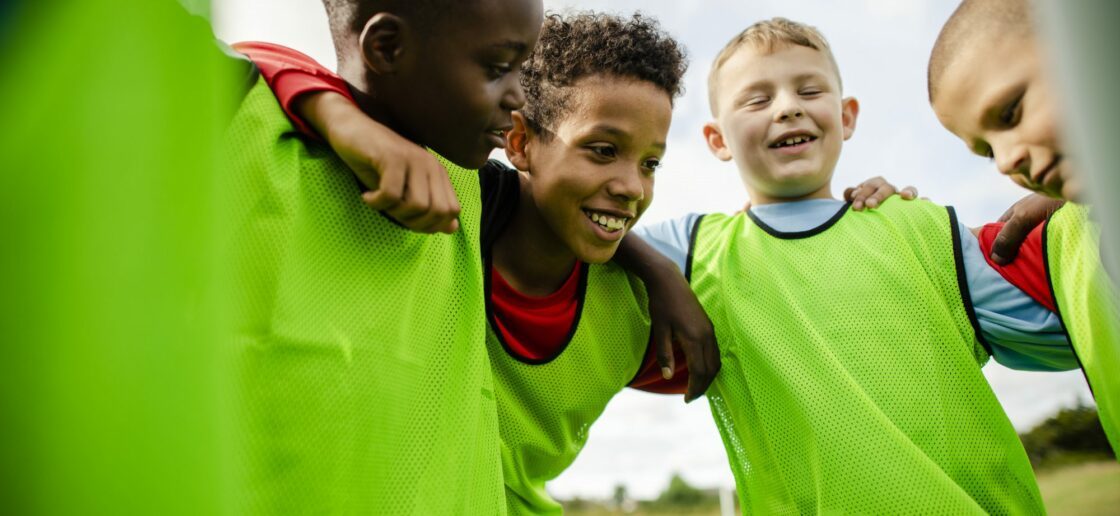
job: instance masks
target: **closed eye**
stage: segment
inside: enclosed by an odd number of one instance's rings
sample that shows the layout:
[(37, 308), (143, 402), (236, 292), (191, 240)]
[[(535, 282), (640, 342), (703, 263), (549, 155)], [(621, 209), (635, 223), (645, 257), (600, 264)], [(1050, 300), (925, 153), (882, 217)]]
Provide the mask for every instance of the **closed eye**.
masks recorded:
[(1023, 95), (1024, 94), (1020, 93), (1002, 109), (999, 115), (999, 121), (1003, 127), (1013, 127), (1017, 124), (1020, 117)]
[(513, 66), (509, 63), (492, 63), (487, 66), (489, 75), (491, 79), (499, 79), (512, 72)]

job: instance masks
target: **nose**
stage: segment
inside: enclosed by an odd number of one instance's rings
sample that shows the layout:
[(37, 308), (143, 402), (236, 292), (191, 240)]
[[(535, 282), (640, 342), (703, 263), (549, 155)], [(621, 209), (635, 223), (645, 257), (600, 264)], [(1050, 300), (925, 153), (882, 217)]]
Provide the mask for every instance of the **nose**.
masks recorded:
[(788, 95), (782, 95), (782, 100), (775, 105), (774, 122), (784, 122), (796, 119), (801, 119), (804, 115), (804, 111), (800, 105), (796, 96)]
[(509, 73), (505, 79), (506, 86), (500, 101), (500, 106), (507, 111), (512, 111), (520, 109), (525, 104), (526, 100), (520, 81), (520, 74), (516, 73)]
[(607, 190), (610, 195), (615, 198), (630, 203), (635, 203), (645, 198), (645, 186), (642, 171), (638, 167), (622, 171), (615, 176), (607, 186)]
[(1001, 138), (1000, 140), (992, 142), (992, 152), (998, 168), (1001, 173), (1005, 175), (1022, 175), (1029, 178), (1031, 163), (1030, 153), (1028, 147), (1011, 141), (1007, 138)]

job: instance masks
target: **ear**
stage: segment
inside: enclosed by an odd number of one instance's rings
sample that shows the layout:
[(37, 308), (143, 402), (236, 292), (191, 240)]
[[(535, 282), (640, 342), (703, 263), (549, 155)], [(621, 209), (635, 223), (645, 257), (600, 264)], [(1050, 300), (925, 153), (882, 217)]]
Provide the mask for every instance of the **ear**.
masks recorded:
[(405, 51), (404, 38), (405, 34), (408, 29), (406, 22), (401, 18), (392, 14), (383, 12), (373, 15), (366, 23), (359, 38), (359, 43), (363, 61), (367, 68), (378, 74), (388, 75), (396, 72), (399, 67), (401, 58)]
[(854, 133), (859, 112), (859, 103), (854, 97), (848, 97), (841, 100), (841, 119), (843, 131), (843, 139), (848, 140)]
[(722, 161), (728, 161), (732, 159), (731, 152), (727, 146), (718, 123), (713, 121), (706, 123), (703, 127), (703, 133), (709, 148), (713, 155)]
[(532, 135), (526, 119), (520, 111), (512, 111), (511, 116), (513, 127), (506, 134), (506, 155), (512, 165), (520, 171), (527, 172), (529, 168), (528, 144)]

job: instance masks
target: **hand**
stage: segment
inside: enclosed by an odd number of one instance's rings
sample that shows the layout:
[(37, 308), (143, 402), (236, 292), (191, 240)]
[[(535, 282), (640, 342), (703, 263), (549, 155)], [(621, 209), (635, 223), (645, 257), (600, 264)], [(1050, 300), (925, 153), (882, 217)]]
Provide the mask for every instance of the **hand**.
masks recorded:
[(362, 194), (362, 201), (374, 209), (381, 211), (411, 230), (423, 233), (454, 233), (459, 227), (460, 206), (446, 170), (432, 154), (369, 117), (343, 96), (332, 92), (311, 93), (295, 105), (295, 110), (322, 134), (341, 159), (349, 166), (362, 184), (370, 190)]
[(1014, 204), (999, 218), (999, 222), (1005, 222), (1004, 226), (993, 241), (991, 259), (999, 265), (1007, 265), (1015, 259), (1022, 243), (1036, 226), (1047, 219), (1051, 214), (1063, 205), (1066, 201), (1039, 194), (1031, 194), (1021, 199)]
[(875, 209), (890, 196), (896, 193), (904, 200), (912, 200), (918, 197), (918, 190), (912, 186), (908, 186), (898, 192), (895, 187), (879, 175), (868, 180), (853, 188), (847, 188), (844, 192), (844, 199), (852, 204), (851, 208), (855, 211), (861, 211), (865, 208)]
[(687, 404), (705, 393), (721, 367), (719, 352), (712, 324), (687, 282), (673, 264), (672, 269), (645, 279), (649, 298), (649, 308), (651, 320), (651, 335), (657, 359), (665, 379), (671, 378), (675, 369), (673, 353), (673, 342), (679, 345), (687, 361), (689, 380), (685, 398)]

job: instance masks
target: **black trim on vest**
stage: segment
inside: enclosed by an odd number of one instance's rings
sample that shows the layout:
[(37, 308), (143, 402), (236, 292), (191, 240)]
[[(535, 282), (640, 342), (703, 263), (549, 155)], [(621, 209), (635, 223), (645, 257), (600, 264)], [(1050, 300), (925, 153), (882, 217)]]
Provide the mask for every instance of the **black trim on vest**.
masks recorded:
[(832, 217), (821, 225), (815, 228), (803, 231), (787, 232), (780, 231), (768, 225), (759, 218), (751, 211), (747, 210), (748, 217), (758, 226), (770, 235), (780, 239), (784, 239), (789, 240), (807, 238), (816, 235), (825, 231), (837, 223), (848, 211), (851, 205), (851, 202), (846, 202)]
[(689, 246), (686, 259), (684, 275), (686, 280), (691, 284), (691, 279), (694, 256), (698, 235), (701, 223), (705, 217), (705, 215), (700, 215), (692, 226), (689, 238)]
[(1044, 224), (1041, 241), (1044, 270), (1049, 291), (1054, 302), (1054, 312), (1058, 319), (1063, 334), (1066, 338), (1069, 344), (1079, 368), (1090, 390), (1091, 395), (1095, 398), (1092, 385), (1087, 375), (1081, 359), (1073, 342), (1072, 336), (1069, 332), (1064, 320), (1056, 291), (1054, 287), (1049, 259), (1048, 240), (1048, 232), (1050, 228), (1050, 222), (1053, 217), (1062, 208), (1060, 208), (1049, 215)]
[(951, 231), (954, 257), (958, 286), (960, 295), (975, 336), (989, 356), (993, 356), (992, 349), (990, 345), (983, 336), (975, 311), (968, 286), (963, 257), (963, 250), (959, 224), (954, 208), (950, 206), (945, 207), (948, 214)]
[(507, 354), (512, 358), (520, 362), (530, 365), (541, 365), (549, 363), (562, 355), (572, 341), (579, 326), (585, 302), (589, 271), (589, 263), (580, 263), (581, 273), (577, 289), (577, 302), (576, 313), (564, 342), (553, 355), (538, 359), (532, 359), (520, 355), (508, 345), (497, 326), (492, 304), (492, 258), (488, 255), (484, 261), (484, 285), (486, 317), (489, 327)]

